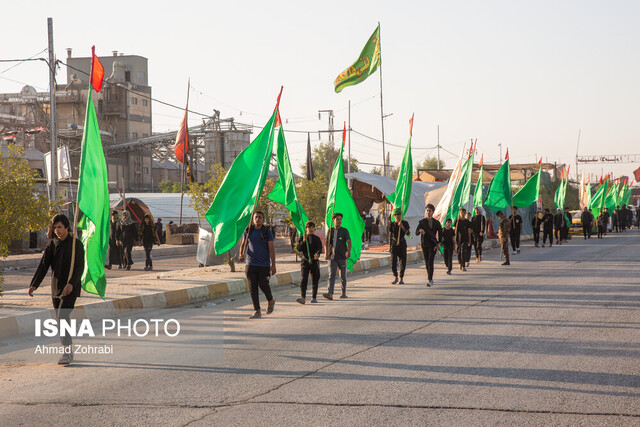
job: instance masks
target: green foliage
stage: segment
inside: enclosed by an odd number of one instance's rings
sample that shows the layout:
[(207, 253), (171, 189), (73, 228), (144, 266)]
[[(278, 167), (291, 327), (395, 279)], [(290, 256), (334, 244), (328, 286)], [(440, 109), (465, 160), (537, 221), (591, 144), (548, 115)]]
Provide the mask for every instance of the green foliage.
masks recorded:
[(191, 197), (190, 206), (203, 218), (211, 205), (215, 196), (225, 177), (227, 172), (220, 163), (216, 163), (211, 167), (209, 172), (210, 176), (209, 180), (203, 184), (193, 183), (189, 183), (188, 192)]
[(324, 224), (326, 205), (326, 198), (328, 190), (328, 182), (323, 176), (318, 176), (313, 182), (305, 179), (298, 180), (298, 194), (301, 204), (310, 220), (316, 224), (316, 228), (320, 228)]
[[(180, 193), (182, 192), (182, 188), (181, 183), (177, 182), (175, 183), (173, 183), (172, 186), (171, 192), (174, 193)], [(184, 186), (185, 191), (187, 191), (187, 187), (185, 183), (185, 188)]]
[(173, 192), (173, 184), (171, 181), (167, 180), (162, 180), (158, 185), (160, 192), (165, 193), (169, 193)]
[[(23, 158), (24, 151), (22, 147), (15, 145), (9, 145), (7, 155), (0, 163), (0, 257), (8, 257), (9, 246), (12, 241), (24, 238), (30, 230), (41, 230), (46, 227), (56, 208), (60, 206), (61, 202), (51, 203), (47, 197), (37, 193), (34, 189), (35, 180), (38, 173), (30, 167), (28, 161)], [(1, 292), (2, 279), (0, 275), (0, 292)]]
[[(392, 167), (390, 171), (390, 178), (396, 180), (397, 180), (400, 170), (400, 166), (395, 166), (397, 167)], [(375, 167), (369, 171), (371, 172), (369, 173), (380, 175), (382, 175), (382, 167)]]
[[(330, 180), (334, 165), (338, 155), (339, 155), (339, 146), (332, 148), (328, 142), (322, 142), (312, 150), (312, 162), (315, 178), (322, 176), (326, 180), (327, 184)], [(352, 155), (351, 160), (351, 172), (355, 172), (359, 171), (357, 158), (356, 160)], [(348, 170), (346, 156), (343, 160), (343, 164), (345, 172)], [(306, 162), (301, 165), (303, 175), (306, 175)]]
[(416, 163), (416, 169), (424, 169), (431, 170), (444, 169), (445, 165), (445, 162), (441, 159), (439, 163), (440, 167), (438, 169), (438, 159), (435, 157), (428, 156), (420, 163)]

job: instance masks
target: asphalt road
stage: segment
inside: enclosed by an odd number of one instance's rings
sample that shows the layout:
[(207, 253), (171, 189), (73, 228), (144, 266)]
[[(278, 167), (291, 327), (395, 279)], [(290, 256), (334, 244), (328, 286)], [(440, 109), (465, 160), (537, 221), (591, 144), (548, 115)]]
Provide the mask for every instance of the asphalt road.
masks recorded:
[[(184, 425), (554, 425), (640, 425), (640, 233), (634, 231), (600, 240), (574, 239), (569, 245), (543, 249), (525, 246), (509, 267), (500, 267), (495, 250), (488, 254), (485, 262), (447, 277), (439, 265), (433, 288), (426, 288), (424, 266), (416, 263), (408, 267), (404, 286), (391, 286), (389, 273), (378, 270), (350, 277), (349, 298), (302, 306), (293, 302), (297, 293), (292, 287), (276, 291), (276, 311), (260, 320), (246, 319), (252, 311), (248, 297), (207, 307), (185, 307), (158, 313), (154, 316), (180, 320), (181, 336), (104, 341), (114, 343), (114, 355), (82, 355), (69, 368), (55, 365), (58, 356), (43, 355), (31, 362), (5, 362), (9, 360), (32, 359), (35, 345), (44, 341), (31, 338), (11, 345), (0, 366), (0, 418), (2, 424), (109, 425), (133, 424)], [(224, 324), (224, 346), (218, 332)]]

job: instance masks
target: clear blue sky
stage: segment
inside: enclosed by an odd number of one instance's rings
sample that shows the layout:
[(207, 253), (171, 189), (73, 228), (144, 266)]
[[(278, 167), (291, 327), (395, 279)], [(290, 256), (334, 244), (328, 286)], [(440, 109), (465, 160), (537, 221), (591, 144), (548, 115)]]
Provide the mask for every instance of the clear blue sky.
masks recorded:
[[(414, 160), (436, 153), (422, 148), (436, 146), (436, 125), (440, 125), (441, 146), (457, 155), (465, 142), (475, 137), (486, 162), (498, 162), (498, 142), (510, 151), (512, 162), (534, 162), (536, 154), (548, 160), (574, 164), (578, 131), (581, 130), (580, 154), (639, 153), (640, 123), (640, 1), (436, 1), (400, 2), (378, 1), (348, 2), (253, 1), (235, 2), (125, 2), (117, 0), (98, 4), (84, 1), (22, 1), (4, 5), (0, 59), (32, 57), (47, 46), (46, 17), (54, 17), (55, 51), (63, 61), (70, 46), (75, 56), (88, 56), (93, 43), (99, 55), (110, 55), (112, 49), (149, 58), (149, 75), (154, 97), (183, 106), (188, 78), (192, 79), (190, 108), (210, 115), (217, 108), (224, 117), (234, 116), (236, 120), (262, 125), (273, 108), (280, 85), (285, 86), (280, 110), (287, 129), (316, 131), (326, 127), (326, 118), (319, 122), (317, 109), (336, 109), (336, 128), (347, 118), (347, 101), (352, 99), (352, 128), (380, 139), (379, 75), (335, 95), (332, 83), (337, 75), (354, 61), (379, 20), (381, 29), (385, 113), (394, 113), (385, 120), (386, 141), (404, 147), (408, 137), (408, 120), (415, 111)], [(28, 63), (4, 72), (10, 65), (0, 63), (0, 92), (19, 91), (25, 82), (45, 91), (49, 81), (44, 63)], [(352, 134), (352, 154), (362, 162), (381, 163), (381, 144)], [(177, 128), (181, 111), (154, 104), (154, 132)], [(289, 149), (296, 167), (304, 159), (306, 135), (288, 134)], [(600, 174), (601, 170), (630, 175), (640, 164), (594, 166), (585, 170)], [(403, 148), (390, 146), (392, 164), (400, 163)], [(454, 156), (441, 152), (449, 167), (455, 162)], [(191, 115), (190, 125), (198, 124), (201, 118)], [(59, 71), (60, 82), (65, 82), (65, 70)], [(317, 143), (318, 133), (312, 133), (312, 143)]]

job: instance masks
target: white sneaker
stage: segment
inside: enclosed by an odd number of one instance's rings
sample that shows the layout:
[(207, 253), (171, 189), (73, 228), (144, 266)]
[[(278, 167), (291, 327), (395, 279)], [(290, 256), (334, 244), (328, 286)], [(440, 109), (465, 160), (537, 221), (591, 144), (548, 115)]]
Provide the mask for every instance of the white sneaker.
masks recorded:
[(516, 251), (513, 251), (513, 255), (516, 255)]

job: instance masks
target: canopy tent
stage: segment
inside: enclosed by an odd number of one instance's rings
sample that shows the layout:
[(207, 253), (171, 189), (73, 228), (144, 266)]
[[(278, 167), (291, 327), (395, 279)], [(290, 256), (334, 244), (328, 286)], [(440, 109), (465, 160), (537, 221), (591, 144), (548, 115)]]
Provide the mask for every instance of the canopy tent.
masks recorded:
[[(142, 219), (141, 215), (149, 213), (154, 219), (162, 218), (162, 223), (166, 225), (171, 221), (178, 224), (180, 220), (180, 193), (126, 193), (126, 198), (133, 212)], [(190, 195), (185, 194), (183, 199), (182, 218), (182, 223), (199, 223), (198, 213), (190, 206), (191, 199)], [(118, 193), (112, 193), (110, 196), (110, 209), (123, 209), (122, 199)], [(132, 216), (135, 221), (135, 216)]]
[[(370, 208), (373, 202), (382, 201), (383, 197), (394, 192), (396, 188), (396, 180), (374, 174), (363, 172), (357, 172), (344, 175), (348, 179), (354, 180), (354, 188), (357, 182), (367, 184), (373, 188), (369, 195), (363, 195), (361, 191), (354, 192), (354, 199), (357, 205), (360, 210)], [(407, 244), (410, 246), (419, 244), (419, 238), (413, 235), (416, 227), (419, 220), (425, 217), (425, 194), (437, 189), (446, 185), (444, 182), (425, 182), (413, 181), (412, 186), (411, 199), (404, 219), (409, 222), (412, 234), (411, 238), (407, 238)], [(361, 200), (366, 197), (369, 198), (370, 202)]]

